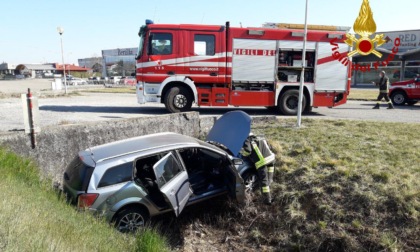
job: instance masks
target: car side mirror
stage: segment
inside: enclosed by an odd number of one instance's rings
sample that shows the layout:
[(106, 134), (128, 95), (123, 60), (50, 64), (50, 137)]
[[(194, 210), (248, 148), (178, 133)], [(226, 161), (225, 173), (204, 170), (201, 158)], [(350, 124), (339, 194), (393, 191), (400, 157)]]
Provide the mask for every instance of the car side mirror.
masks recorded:
[(233, 161), (234, 165), (242, 165), (244, 163), (242, 159), (238, 158), (234, 158)]

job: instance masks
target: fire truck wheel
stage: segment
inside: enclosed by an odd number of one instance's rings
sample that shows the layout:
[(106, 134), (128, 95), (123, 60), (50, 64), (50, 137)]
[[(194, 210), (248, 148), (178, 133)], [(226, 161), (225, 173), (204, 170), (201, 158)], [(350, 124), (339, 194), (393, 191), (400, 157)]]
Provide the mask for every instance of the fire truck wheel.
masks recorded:
[[(298, 106), (299, 92), (298, 90), (292, 89), (293, 90), (288, 90), (279, 97), (278, 106), (281, 113), (285, 115), (296, 115), (298, 110)], [(305, 96), (303, 96), (302, 105), (302, 110), (305, 110), (306, 106), (306, 100)]]
[(166, 93), (165, 100), (165, 106), (167, 110), (173, 113), (188, 111), (191, 109), (192, 103), (192, 96), (191, 94), (186, 88), (182, 87), (173, 87)]

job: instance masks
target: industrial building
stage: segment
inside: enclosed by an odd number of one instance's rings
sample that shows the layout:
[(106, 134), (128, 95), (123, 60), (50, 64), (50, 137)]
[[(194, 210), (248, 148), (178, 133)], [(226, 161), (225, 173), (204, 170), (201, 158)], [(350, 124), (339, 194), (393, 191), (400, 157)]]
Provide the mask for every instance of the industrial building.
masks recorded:
[(65, 64), (64, 68), (63, 65), (57, 63), (35, 64), (27, 64), (23, 63), (19, 64), (14, 64), (3, 62), (0, 66), (0, 74), (4, 76), (4, 78), (11, 78), (9, 79), (18, 78), (46, 78), (58, 76), (63, 76), (64, 69), (67, 75), (73, 72), (87, 73), (91, 71), (91, 68), (81, 67), (77, 66), (73, 64)]
[(135, 74), (135, 66), (136, 62), (135, 57), (137, 53), (137, 48), (119, 48), (115, 49), (102, 50), (102, 58), (98, 57), (86, 58), (82, 59), (78, 59), (78, 65), (88, 67), (93, 69), (93, 72), (102, 72), (102, 76), (106, 77), (109, 76), (129, 76)]

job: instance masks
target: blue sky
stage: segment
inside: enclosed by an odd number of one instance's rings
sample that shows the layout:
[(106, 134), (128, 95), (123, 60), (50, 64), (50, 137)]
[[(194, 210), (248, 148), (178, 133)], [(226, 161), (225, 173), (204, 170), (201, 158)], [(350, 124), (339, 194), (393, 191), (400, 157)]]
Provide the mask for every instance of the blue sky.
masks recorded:
[[(251, 26), (258, 27), (265, 22), (304, 23), (305, 0), (259, 0), (255, 1), (245, 0), (219, 0), (203, 1), (181, 0), (173, 1), (165, 0), (153, 1), (131, 0), (116, 1), (106, 0), (65, 0), (59, 1), (45, 0), (2, 1), (0, 13), (1, 32), (0, 39), (0, 62), (17, 63), (30, 63), (61, 62), (60, 45), (60, 39), (56, 28), (61, 25), (64, 29), (63, 39), (64, 45), (64, 55), (66, 63), (77, 63), (77, 59), (95, 56), (100, 56), (102, 49), (109, 49), (131, 47), (136, 47), (138, 42), (137, 31), (146, 18), (152, 19), (157, 23), (175, 23), (218, 24), (223, 25), (226, 21), (230, 21), (232, 26), (239, 26), (240, 22), (245, 27)], [(373, 11), (378, 31), (384, 31), (420, 29), (420, 0), (402, 0), (396, 1), (370, 0), (370, 4)], [(309, 0), (309, 8), (308, 23), (313, 24), (352, 26), (358, 14), (362, 0)]]

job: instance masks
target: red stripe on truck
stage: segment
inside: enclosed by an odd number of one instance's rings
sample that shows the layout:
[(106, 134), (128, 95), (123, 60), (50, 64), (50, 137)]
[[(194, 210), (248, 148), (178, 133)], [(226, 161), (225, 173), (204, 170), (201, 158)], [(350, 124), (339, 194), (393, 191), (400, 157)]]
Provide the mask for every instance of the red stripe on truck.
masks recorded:
[(338, 57), (332, 56), (332, 55), (328, 57), (322, 58), (317, 60), (317, 65), (319, 65), (331, 62), (335, 60), (337, 60), (337, 58), (342, 59), (340, 58), (347, 57), (348, 52), (344, 52), (339, 54), (341, 55)]

